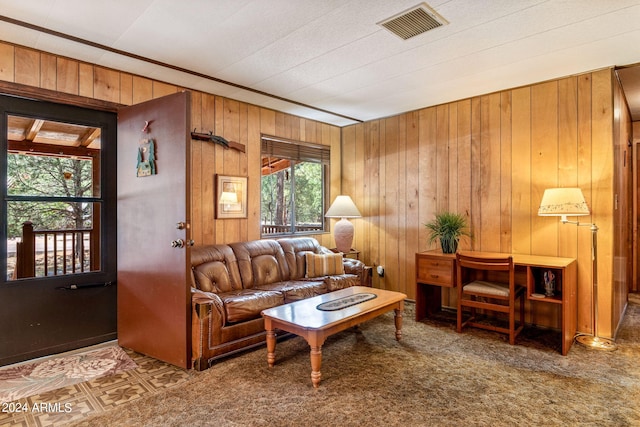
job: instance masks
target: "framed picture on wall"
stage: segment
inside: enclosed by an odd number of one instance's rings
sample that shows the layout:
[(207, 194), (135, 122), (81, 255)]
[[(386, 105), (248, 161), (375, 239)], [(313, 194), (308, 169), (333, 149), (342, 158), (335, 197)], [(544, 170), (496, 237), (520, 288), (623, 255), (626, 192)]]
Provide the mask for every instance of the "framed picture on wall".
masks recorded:
[(247, 177), (221, 175), (215, 174), (216, 202), (216, 207), (215, 211), (216, 219), (239, 218), (247, 218)]

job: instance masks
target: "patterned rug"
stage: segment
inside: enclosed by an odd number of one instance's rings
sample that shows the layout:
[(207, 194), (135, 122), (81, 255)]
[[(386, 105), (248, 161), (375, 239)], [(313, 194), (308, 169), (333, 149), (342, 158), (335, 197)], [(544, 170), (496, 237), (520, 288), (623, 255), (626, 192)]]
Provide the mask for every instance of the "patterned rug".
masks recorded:
[(110, 346), (80, 353), (50, 358), (36, 362), (5, 367), (0, 369), (0, 403), (11, 402), (26, 397), (75, 384), (133, 369), (137, 367), (134, 361), (117, 345)]

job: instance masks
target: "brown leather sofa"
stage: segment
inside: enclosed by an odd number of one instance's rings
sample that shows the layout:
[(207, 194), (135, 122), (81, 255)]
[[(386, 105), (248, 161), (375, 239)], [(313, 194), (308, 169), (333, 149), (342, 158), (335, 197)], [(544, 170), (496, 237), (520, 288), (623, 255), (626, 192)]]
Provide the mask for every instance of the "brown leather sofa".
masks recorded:
[(214, 360), (265, 342), (264, 323), (260, 313), (265, 309), (356, 285), (371, 286), (371, 269), (358, 260), (342, 258), (344, 273), (307, 277), (306, 253), (336, 256), (332, 251), (320, 245), (316, 239), (304, 237), (275, 240), (260, 240), (228, 244), (193, 247), (191, 251), (192, 282), (192, 367), (198, 370), (207, 369)]

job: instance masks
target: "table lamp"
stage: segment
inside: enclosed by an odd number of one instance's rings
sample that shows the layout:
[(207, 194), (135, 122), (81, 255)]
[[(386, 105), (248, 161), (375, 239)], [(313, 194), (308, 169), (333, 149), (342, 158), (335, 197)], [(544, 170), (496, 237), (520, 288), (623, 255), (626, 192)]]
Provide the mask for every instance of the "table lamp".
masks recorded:
[(354, 225), (346, 218), (358, 218), (362, 216), (349, 195), (338, 195), (324, 216), (328, 218), (342, 218), (334, 225), (334, 236), (336, 244), (336, 248), (341, 252), (346, 253), (350, 251), (352, 245), (354, 233)]
[(617, 348), (615, 342), (607, 338), (599, 337), (597, 333), (598, 300), (597, 295), (597, 235), (598, 227), (592, 223), (580, 223), (577, 221), (569, 221), (566, 216), (585, 216), (590, 214), (589, 210), (582, 192), (580, 188), (549, 188), (544, 192), (538, 212), (538, 216), (560, 216), (563, 224), (574, 224), (578, 226), (589, 226), (592, 233), (592, 270), (593, 302), (592, 309), (593, 335), (580, 334), (576, 338), (576, 342), (590, 348), (611, 351)]

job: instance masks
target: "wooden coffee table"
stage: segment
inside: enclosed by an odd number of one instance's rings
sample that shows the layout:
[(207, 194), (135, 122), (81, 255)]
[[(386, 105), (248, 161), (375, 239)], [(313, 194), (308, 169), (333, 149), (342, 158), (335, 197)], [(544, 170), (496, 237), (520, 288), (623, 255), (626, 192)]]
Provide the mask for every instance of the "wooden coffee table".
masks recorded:
[[(267, 358), (269, 367), (273, 367), (275, 360), (276, 337), (275, 330), (279, 329), (303, 337), (311, 347), (310, 355), (311, 363), (311, 378), (313, 386), (317, 388), (320, 382), (321, 374), (320, 370), (322, 357), (321, 348), (327, 337), (395, 309), (395, 319), (396, 339), (400, 340), (402, 336), (402, 317), (406, 295), (402, 293), (359, 286), (355, 286), (303, 300), (268, 309), (262, 311), (266, 328)], [(353, 304), (343, 308), (334, 307), (340, 303)], [(326, 310), (316, 308), (321, 304), (328, 306)]]

